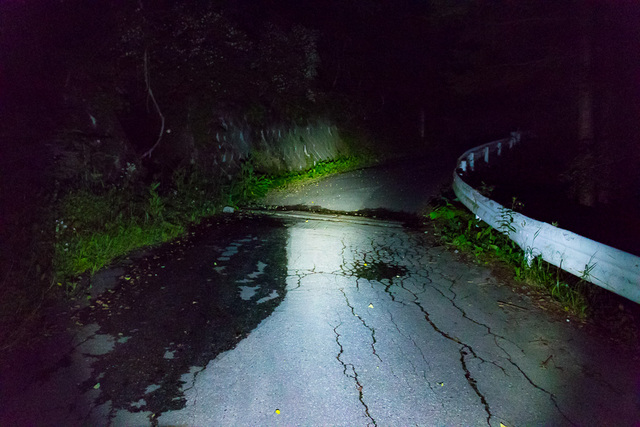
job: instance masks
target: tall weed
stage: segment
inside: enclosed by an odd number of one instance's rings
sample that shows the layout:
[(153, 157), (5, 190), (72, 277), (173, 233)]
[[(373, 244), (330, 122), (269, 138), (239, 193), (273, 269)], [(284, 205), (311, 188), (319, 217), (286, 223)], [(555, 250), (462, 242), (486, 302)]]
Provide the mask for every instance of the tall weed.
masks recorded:
[(201, 171), (190, 169), (179, 169), (174, 172), (171, 182), (166, 184), (155, 182), (146, 187), (133, 185), (94, 192), (87, 189), (75, 190), (59, 200), (55, 211), (53, 250), (53, 282), (69, 293), (77, 292), (78, 277), (83, 274), (92, 274), (135, 249), (164, 242), (182, 234), (188, 225), (218, 212), (223, 202), (236, 207), (263, 196), (272, 188), (292, 182), (299, 182), (346, 170), (360, 164), (358, 159), (349, 157), (332, 162), (320, 162), (308, 171), (273, 178), (256, 173), (251, 161), (244, 162), (237, 177), (226, 187), (213, 177), (204, 175)]
[[(520, 249), (508, 236), (513, 230), (513, 209), (504, 209), (501, 215), (500, 230), (496, 230), (476, 217), (462, 205), (443, 198), (441, 203), (429, 214), (429, 218), (433, 221), (438, 235), (446, 243), (464, 251), (472, 253), (479, 262), (488, 263), (495, 260), (503, 261), (513, 269), (515, 279), (526, 282), (540, 288), (544, 289), (567, 310), (579, 316), (585, 316), (588, 305), (586, 294), (586, 284), (584, 280), (576, 278), (565, 272), (545, 262), (539, 257), (532, 257)], [(588, 275), (588, 266), (584, 270)]]

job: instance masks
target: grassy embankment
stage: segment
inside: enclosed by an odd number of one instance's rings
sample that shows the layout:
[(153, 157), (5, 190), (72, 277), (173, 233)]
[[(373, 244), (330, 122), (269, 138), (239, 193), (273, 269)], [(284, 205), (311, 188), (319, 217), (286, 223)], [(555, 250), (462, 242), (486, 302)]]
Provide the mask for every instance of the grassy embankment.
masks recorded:
[(165, 242), (184, 234), (188, 227), (221, 212), (223, 206), (232, 206), (236, 208), (264, 195), (270, 190), (361, 167), (369, 160), (364, 157), (351, 156), (318, 163), (309, 170), (275, 176), (268, 176), (255, 173), (251, 162), (245, 162), (235, 180), (226, 186), (219, 187), (213, 183), (202, 180), (197, 176), (175, 175), (171, 187), (164, 190), (155, 182), (143, 190), (115, 188), (98, 194), (85, 190), (74, 192), (63, 198), (58, 205), (54, 219), (55, 233), (53, 244), (53, 283), (69, 294), (77, 293), (81, 275), (92, 274), (121, 257), (136, 249)]
[[(526, 253), (503, 233), (510, 231), (510, 221), (512, 209), (505, 209), (500, 230), (496, 230), (480, 220), (460, 203), (443, 198), (441, 202), (437, 204), (429, 215), (435, 226), (437, 234), (445, 243), (475, 257), (477, 261), (486, 264), (497, 261), (506, 264), (513, 272), (515, 279), (552, 296), (562, 306), (565, 311), (581, 318), (586, 318), (591, 302), (601, 294), (602, 290), (585, 281), (589, 271), (589, 266), (585, 267), (583, 278), (576, 277), (544, 261), (539, 257), (534, 258), (530, 266), (527, 262)], [(514, 205), (518, 202), (514, 198)]]

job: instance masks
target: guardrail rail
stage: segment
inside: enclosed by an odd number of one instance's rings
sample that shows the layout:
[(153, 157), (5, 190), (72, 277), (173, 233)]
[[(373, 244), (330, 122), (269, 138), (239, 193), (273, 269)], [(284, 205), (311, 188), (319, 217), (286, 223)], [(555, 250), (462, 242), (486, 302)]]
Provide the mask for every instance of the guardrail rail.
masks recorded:
[[(474, 171), (480, 162), (489, 163), (499, 158), (505, 150), (512, 148), (521, 142), (521, 134), (515, 131), (510, 137), (469, 149), (458, 158), (456, 169), (453, 174), (453, 189), (458, 199), (480, 219), (505, 234), (523, 250), (530, 266), (535, 257), (540, 256), (547, 262), (596, 285), (618, 294), (640, 304), (640, 257), (598, 242), (561, 228), (533, 219), (509, 209), (482, 195), (463, 180), (463, 175), (468, 171)], [(505, 217), (509, 222), (509, 227), (505, 227)]]

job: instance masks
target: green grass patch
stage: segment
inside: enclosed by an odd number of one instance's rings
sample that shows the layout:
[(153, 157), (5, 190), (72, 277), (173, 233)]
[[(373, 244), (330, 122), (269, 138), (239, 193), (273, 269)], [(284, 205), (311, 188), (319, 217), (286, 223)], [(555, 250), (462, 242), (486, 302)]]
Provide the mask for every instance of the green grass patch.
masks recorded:
[(171, 184), (153, 183), (146, 187), (113, 188), (97, 193), (84, 189), (74, 191), (59, 200), (54, 210), (55, 220), (51, 220), (55, 229), (53, 240), (53, 282), (70, 295), (78, 291), (79, 277), (84, 274), (92, 274), (136, 249), (162, 243), (184, 234), (189, 225), (216, 214), (226, 205), (237, 207), (264, 196), (269, 190), (302, 183), (325, 176), (354, 169), (367, 163), (360, 157), (344, 157), (334, 161), (320, 162), (307, 171), (272, 177), (256, 173), (251, 161), (244, 162), (237, 176), (228, 186), (220, 186), (212, 177), (205, 177), (194, 171), (179, 170), (174, 173)]
[[(149, 197), (145, 200), (131, 200), (131, 205), (126, 207), (117, 203), (127, 201), (122, 195), (116, 196), (110, 192), (100, 196), (86, 192), (75, 193), (64, 199), (61, 211), (69, 215), (57, 220), (53, 256), (54, 282), (69, 292), (76, 290), (77, 277), (86, 272), (93, 274), (116, 259), (138, 248), (153, 245), (167, 241), (184, 233), (186, 222), (171, 223), (165, 220), (166, 202), (156, 191), (158, 184), (153, 184), (149, 189)], [(103, 207), (112, 201), (110, 209), (96, 210), (92, 206)]]
[(158, 222), (150, 224), (141, 224), (131, 220), (128, 223), (110, 226), (103, 231), (90, 233), (79, 233), (67, 242), (60, 242), (55, 245), (54, 264), (57, 269), (56, 275), (57, 285), (64, 288), (68, 293), (76, 290), (77, 281), (74, 279), (79, 275), (86, 272), (92, 274), (122, 256), (137, 248), (154, 245), (170, 240), (184, 233), (184, 227), (166, 222)]
[(305, 184), (320, 178), (357, 169), (369, 165), (373, 164), (373, 160), (367, 157), (347, 156), (329, 161), (317, 162), (312, 168), (298, 172), (292, 172), (273, 176), (257, 173), (251, 160), (243, 163), (240, 173), (228, 191), (227, 204), (237, 208), (259, 198), (263, 197), (271, 190), (289, 188)]
[(437, 234), (444, 243), (474, 256), (477, 261), (486, 264), (493, 261), (500, 261), (505, 263), (513, 269), (515, 279), (544, 290), (562, 305), (565, 310), (579, 317), (585, 317), (588, 308), (589, 290), (593, 287), (581, 279), (569, 274), (537, 257), (533, 259), (531, 266), (527, 262), (526, 253), (502, 232), (510, 231), (510, 219), (512, 210), (505, 209), (500, 226), (501, 230), (497, 230), (480, 220), (460, 203), (450, 201), (444, 198), (429, 214), (429, 218), (433, 221)]
[(248, 160), (242, 164), (239, 175), (233, 183), (228, 193), (228, 198), (229, 204), (235, 207), (245, 204), (250, 201), (264, 196), (274, 185), (273, 180), (269, 177), (262, 174), (256, 173), (252, 161)]
[(189, 190), (183, 181), (174, 179), (174, 184), (161, 193), (161, 183), (152, 183), (148, 187), (128, 188), (113, 187), (98, 194), (87, 189), (76, 190), (60, 199), (53, 210), (54, 219), (52, 282), (70, 294), (78, 290), (79, 276), (86, 273), (92, 275), (115, 260), (139, 248), (166, 242), (184, 233), (190, 223), (197, 222), (203, 217), (216, 212), (213, 200), (220, 197), (196, 185), (203, 184), (202, 180), (190, 182), (197, 190)]
[(355, 156), (346, 156), (330, 161), (324, 161), (318, 162), (311, 168), (305, 171), (299, 172), (293, 172), (270, 178), (272, 182), (271, 188), (281, 188), (294, 185), (299, 185), (323, 177), (339, 173), (347, 172), (353, 170), (372, 164), (373, 160), (367, 157)]

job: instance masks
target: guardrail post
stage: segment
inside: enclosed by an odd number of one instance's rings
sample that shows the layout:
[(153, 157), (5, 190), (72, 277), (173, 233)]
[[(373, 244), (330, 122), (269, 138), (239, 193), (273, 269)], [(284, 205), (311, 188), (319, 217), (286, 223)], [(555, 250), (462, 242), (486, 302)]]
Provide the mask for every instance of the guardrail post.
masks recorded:
[(521, 138), (521, 133), (519, 132), (511, 132), (511, 137), (509, 141), (509, 147), (510, 149), (516, 144), (520, 142)]
[(489, 148), (487, 145), (484, 150), (484, 159), (485, 163), (489, 164)]
[(471, 171), (474, 171), (474, 154), (475, 153), (471, 152), (468, 157), (469, 165)]

